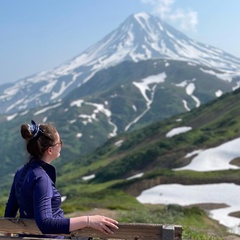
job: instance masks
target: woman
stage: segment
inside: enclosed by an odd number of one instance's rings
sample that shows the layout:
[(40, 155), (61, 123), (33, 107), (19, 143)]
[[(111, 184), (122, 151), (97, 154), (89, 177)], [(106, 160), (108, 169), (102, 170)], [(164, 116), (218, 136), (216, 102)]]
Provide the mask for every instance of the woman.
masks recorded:
[(62, 144), (59, 134), (52, 124), (45, 124), (37, 125), (32, 119), (31, 124), (21, 125), (21, 134), (26, 143), (27, 150), (30, 155), (29, 162), (16, 172), (5, 211), (5, 217), (16, 217), (18, 209), (20, 213), (20, 218), (26, 218), (35, 219), (36, 223), (43, 234), (67, 234), (78, 229), (89, 227), (99, 230), (106, 234), (113, 234), (110, 228), (117, 229), (118, 222), (110, 218), (101, 215), (87, 216), (83, 216), (71, 218), (65, 218), (63, 211), (61, 208), (61, 196), (55, 186), (56, 176), (55, 168), (51, 164), (51, 162), (60, 156)]

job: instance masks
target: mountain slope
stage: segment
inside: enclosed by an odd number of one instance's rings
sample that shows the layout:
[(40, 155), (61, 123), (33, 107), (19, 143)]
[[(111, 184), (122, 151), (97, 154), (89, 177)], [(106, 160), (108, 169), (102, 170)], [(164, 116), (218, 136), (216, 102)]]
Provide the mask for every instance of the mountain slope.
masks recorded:
[[(114, 67), (102, 71), (98, 73), (80, 88), (73, 91), (63, 100), (68, 101), (77, 101), (85, 99), (93, 104), (102, 104), (109, 114), (109, 120), (115, 128), (116, 134), (146, 125), (152, 122), (164, 119), (176, 114), (190, 110), (203, 104), (225, 93), (237, 88), (238, 79), (228, 82), (228, 75), (205, 67), (205, 69), (198, 65), (190, 64), (184, 61), (158, 60), (147, 60), (149, 61), (129, 62), (124, 62)], [(83, 100), (81, 106), (85, 104)]]
[[(55, 107), (49, 110), (43, 110), (23, 114), (16, 117), (9, 121), (4, 121), (0, 118), (1, 123), (0, 128), (1, 161), (0, 171), (1, 181), (4, 186), (12, 179), (12, 173), (16, 168), (24, 163), (27, 158), (26, 153), (22, 150), (24, 146), (19, 133), (20, 124), (29, 122), (31, 115), (37, 122), (48, 113), (48, 119), (54, 122), (58, 129), (63, 139), (63, 143), (62, 158), (55, 162), (61, 175), (59, 184), (63, 186), (65, 183), (74, 184), (80, 181), (82, 176), (95, 174), (94, 181), (100, 182), (116, 179), (124, 179), (143, 172), (145, 173), (160, 170), (163, 168), (170, 169), (184, 166), (190, 162), (192, 158), (185, 158), (187, 153), (200, 149), (205, 149), (210, 148), (239, 137), (240, 131), (240, 121), (239, 98), (240, 90), (237, 90), (232, 93), (228, 93), (217, 99), (212, 102), (207, 103), (186, 113), (180, 114), (132, 132), (121, 134), (111, 139), (103, 145), (99, 146), (100, 143), (104, 143), (107, 139), (102, 127), (100, 128), (93, 125), (89, 128), (79, 122), (69, 123), (70, 116), (78, 115), (77, 108), (66, 111), (67, 105)], [(166, 137), (170, 130), (187, 126), (188, 132), (171, 137)], [(99, 147), (95, 152), (83, 158), (83, 151), (90, 146), (93, 149)], [(86, 130), (88, 138), (78, 140), (78, 134), (81, 130), (84, 136)], [(95, 137), (101, 140), (96, 144)], [(100, 117), (97, 122), (102, 121)]]
[[(239, 139), (240, 130), (240, 118), (239, 101), (240, 90), (237, 90), (233, 93), (229, 93), (212, 102), (204, 105), (199, 108), (187, 113), (181, 114), (132, 132), (123, 134), (111, 139), (103, 145), (80, 161), (77, 159), (73, 162), (67, 164), (61, 170), (64, 174), (62, 178), (73, 183), (88, 174), (94, 176), (91, 182), (105, 182), (115, 180), (125, 180), (136, 174), (144, 173), (144, 175), (151, 181), (150, 174), (156, 172), (151, 176), (157, 176), (157, 171), (159, 173), (165, 169), (174, 169), (183, 167), (190, 163), (193, 157), (198, 154), (196, 150), (203, 149), (210, 149), (235, 139)], [(235, 158), (230, 149), (225, 153), (232, 157), (233, 168), (236, 168), (236, 175), (233, 171), (219, 178), (217, 173), (206, 179), (207, 182), (233, 182), (240, 185), (238, 172), (239, 160)], [(68, 174), (65, 170), (71, 165), (73, 170), (75, 163), (79, 169)], [(165, 182), (171, 182), (171, 174), (170, 176), (162, 179)], [(182, 181), (186, 184), (188, 180), (182, 176), (182, 180), (178, 179), (177, 183)], [(195, 184), (205, 180), (201, 174), (201, 180), (196, 178)], [(183, 132), (176, 133), (180, 128), (185, 128)], [(143, 190), (144, 186), (137, 185), (139, 189)], [(215, 166), (220, 159), (215, 158)], [(175, 130), (175, 134), (169, 134)], [(132, 181), (137, 184), (138, 180)], [(190, 156), (191, 155), (187, 153), (195, 153)], [(177, 180), (173, 179), (174, 183)]]
[(229, 82), (233, 76), (239, 75), (240, 59), (233, 56), (214, 47), (199, 43), (189, 38), (163, 21), (146, 13), (140, 13), (131, 16), (116, 29), (101, 40), (73, 59), (51, 70), (39, 73), (20, 80), (9, 85), (4, 85), (0, 86), (0, 102), (1, 106), (0, 113), (12, 113), (49, 104), (58, 102), (75, 88), (79, 88), (90, 79), (99, 71), (116, 65), (127, 60), (135, 62), (148, 59), (171, 59), (175, 60), (188, 61), (222, 71), (229, 73)]
[(180, 113), (185, 112), (200, 106), (231, 90), (236, 86), (236, 82), (223, 81), (225, 74), (207, 68), (203, 69), (202, 66), (190, 64), (184, 61), (158, 60), (148, 60), (139, 62), (124, 62), (114, 67), (100, 71), (79, 89), (73, 91), (61, 101), (50, 105), (13, 114), (0, 116), (0, 155), (2, 156), (0, 166), (0, 173), (3, 174), (11, 173), (26, 159), (25, 152), (19, 150), (19, 146), (23, 146), (19, 133), (20, 124), (27, 123), (32, 119), (39, 123), (46, 122), (53, 122), (57, 127), (64, 143), (61, 158), (57, 164), (61, 165), (66, 163), (77, 157), (82, 156), (94, 150), (110, 138), (127, 131), (131, 131)]

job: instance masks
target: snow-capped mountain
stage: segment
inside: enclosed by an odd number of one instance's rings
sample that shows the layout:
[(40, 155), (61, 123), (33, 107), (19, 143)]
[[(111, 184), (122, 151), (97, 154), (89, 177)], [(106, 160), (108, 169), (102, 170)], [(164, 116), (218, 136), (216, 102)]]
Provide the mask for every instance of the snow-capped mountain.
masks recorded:
[(166, 23), (158, 18), (143, 12), (131, 16), (116, 29), (101, 40), (73, 59), (51, 70), (39, 73), (20, 80), (14, 83), (0, 86), (0, 102), (1, 106), (0, 113), (12, 113), (60, 101), (64, 97), (74, 89), (80, 87), (95, 75), (99, 71), (118, 64), (126, 60), (137, 62), (142, 60), (158, 58), (188, 61), (228, 73), (230, 77), (240, 74), (240, 59), (233, 56), (214, 47), (197, 42), (189, 38)]

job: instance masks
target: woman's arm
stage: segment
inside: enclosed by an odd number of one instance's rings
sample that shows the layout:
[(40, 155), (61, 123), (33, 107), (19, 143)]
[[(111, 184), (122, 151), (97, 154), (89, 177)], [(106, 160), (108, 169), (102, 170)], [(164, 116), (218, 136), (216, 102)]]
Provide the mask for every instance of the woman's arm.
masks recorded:
[[(111, 234), (113, 233), (111, 229), (118, 229), (117, 224), (119, 224), (115, 220), (101, 215), (87, 216), (75, 217), (73, 218), (53, 217), (52, 201), (53, 195), (53, 188), (52, 183), (48, 177), (43, 175), (39, 178), (35, 184), (33, 197), (34, 203), (34, 210), (35, 208), (34, 214), (36, 222), (39, 228), (43, 234), (55, 234), (68, 233), (80, 229), (87, 227), (90, 227), (100, 231), (106, 234)], [(63, 211), (59, 207), (59, 212)]]
[(16, 217), (19, 207), (18, 204), (15, 192), (15, 182), (16, 176), (15, 174), (14, 180), (12, 184), (9, 197), (7, 202), (6, 205), (4, 216), (5, 217)]
[(69, 229), (70, 221), (68, 218), (64, 218), (62, 209), (60, 208), (61, 202), (61, 196), (56, 190), (52, 182), (45, 172), (39, 174), (34, 183), (33, 188), (32, 186), (33, 191), (32, 196), (33, 194), (34, 213), (34, 217), (37, 224), (39, 228), (43, 234), (69, 234)]

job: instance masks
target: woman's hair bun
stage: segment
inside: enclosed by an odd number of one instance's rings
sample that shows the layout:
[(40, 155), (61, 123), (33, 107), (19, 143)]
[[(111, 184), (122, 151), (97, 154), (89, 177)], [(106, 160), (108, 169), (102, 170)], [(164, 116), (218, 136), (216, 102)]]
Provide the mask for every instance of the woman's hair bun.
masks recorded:
[(22, 125), (21, 128), (21, 132), (22, 138), (28, 140), (33, 137), (33, 135), (30, 130), (28, 125), (26, 124), (24, 125)]

